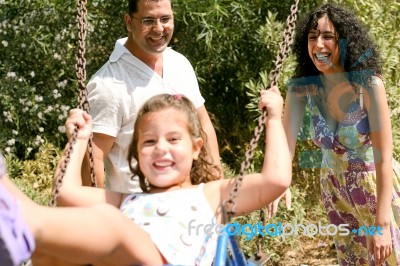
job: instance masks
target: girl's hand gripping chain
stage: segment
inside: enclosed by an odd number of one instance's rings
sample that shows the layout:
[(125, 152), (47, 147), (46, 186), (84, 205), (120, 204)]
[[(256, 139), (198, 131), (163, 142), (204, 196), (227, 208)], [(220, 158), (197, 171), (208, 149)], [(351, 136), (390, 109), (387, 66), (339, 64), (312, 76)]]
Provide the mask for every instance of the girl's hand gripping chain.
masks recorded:
[(259, 107), (261, 110), (265, 108), (268, 112), (267, 121), (270, 120), (277, 120), (281, 121), (283, 106), (283, 99), (277, 86), (274, 86), (270, 88), (271, 89), (261, 91), (260, 96)]
[(71, 109), (70, 112), (68, 119), (67, 119), (65, 124), (66, 130), (66, 132), (68, 139), (71, 137), (75, 129), (75, 127), (78, 127), (78, 134), (77, 139), (79, 139), (88, 140), (92, 133), (92, 117), (84, 111), (80, 109)]

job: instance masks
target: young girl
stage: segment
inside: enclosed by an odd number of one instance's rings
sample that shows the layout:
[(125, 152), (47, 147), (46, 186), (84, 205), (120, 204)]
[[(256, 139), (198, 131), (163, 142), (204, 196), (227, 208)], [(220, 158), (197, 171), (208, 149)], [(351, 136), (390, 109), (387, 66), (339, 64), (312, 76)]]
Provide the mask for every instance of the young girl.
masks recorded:
[[(215, 253), (217, 234), (203, 230), (207, 224), (216, 225), (222, 222), (221, 205), (227, 200), (234, 185), (234, 180), (215, 180), (203, 147), (204, 136), (194, 107), (188, 99), (179, 95), (160, 95), (152, 98), (144, 104), (137, 116), (134, 134), (129, 151), (129, 158), (138, 160), (137, 168), (133, 169), (133, 175), (139, 175), (143, 192), (128, 195), (102, 189), (82, 186), (80, 170), (83, 157), (86, 151), (88, 139), (91, 133), (91, 116), (80, 110), (72, 110), (66, 124), (68, 133), (77, 125), (79, 129), (78, 137), (65, 175), (58, 200), (59, 205), (67, 206), (92, 207), (106, 202), (118, 208), (132, 220), (129, 228), (112, 227), (117, 231), (124, 230), (130, 241), (118, 244), (119, 233), (111, 237), (113, 241), (109, 246), (109, 251), (100, 255), (94, 251), (91, 259), (83, 252), (84, 248), (90, 250), (97, 245), (101, 246), (108, 241), (105, 237), (93, 240), (96, 244), (88, 244), (90, 240), (84, 230), (84, 226), (74, 229), (83, 233), (77, 240), (85, 240), (85, 246), (76, 241), (77, 255), (69, 257), (54, 253), (53, 257), (66, 261), (83, 264), (120, 265), (136, 264), (155, 265), (166, 263), (181, 265), (192, 265), (196, 262), (202, 265), (211, 265)], [(259, 106), (268, 110), (266, 122), (266, 146), (264, 164), (261, 172), (245, 176), (236, 201), (236, 215), (242, 215), (263, 207), (278, 197), (291, 183), (291, 170), (290, 155), (281, 120), (283, 101), (277, 88), (274, 87), (261, 93)], [(92, 223), (92, 228), (99, 227), (99, 220)], [(59, 233), (59, 239), (71, 232)], [(45, 254), (38, 249), (38, 255)], [(191, 230), (194, 225), (196, 229)]]

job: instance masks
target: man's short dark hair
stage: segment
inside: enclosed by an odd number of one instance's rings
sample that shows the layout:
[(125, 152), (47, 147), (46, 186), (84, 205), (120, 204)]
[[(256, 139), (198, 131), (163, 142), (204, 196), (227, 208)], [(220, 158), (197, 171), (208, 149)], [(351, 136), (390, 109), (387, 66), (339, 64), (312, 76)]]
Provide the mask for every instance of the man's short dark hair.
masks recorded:
[[(137, 12), (138, 10), (138, 3), (140, 0), (129, 0), (128, 7), (128, 14), (130, 15)], [(141, 0), (143, 1), (153, 1), (157, 2), (161, 0)], [(173, 0), (169, 0), (171, 3), (171, 8), (173, 8)]]

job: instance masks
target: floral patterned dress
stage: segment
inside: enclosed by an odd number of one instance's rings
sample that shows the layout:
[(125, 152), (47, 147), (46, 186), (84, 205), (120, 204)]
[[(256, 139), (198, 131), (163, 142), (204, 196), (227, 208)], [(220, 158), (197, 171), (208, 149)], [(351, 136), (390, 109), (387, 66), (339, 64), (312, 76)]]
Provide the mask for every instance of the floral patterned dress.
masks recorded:
[[(307, 97), (311, 112), (311, 136), (315, 144), (321, 148), (322, 152), (321, 175), (320, 183), (322, 200), (331, 224), (348, 224), (350, 233), (344, 236), (336, 234), (334, 238), (340, 265), (374, 265), (373, 257), (368, 253), (367, 244), (367, 237), (351, 231), (360, 227), (374, 225), (376, 210), (376, 175), (372, 148), (371, 143), (369, 122), (366, 111), (360, 107), (359, 102), (353, 102), (346, 113), (343, 122), (339, 123), (337, 128), (334, 132), (328, 124), (315, 103), (315, 98), (309, 93)], [(393, 159), (393, 193), (392, 202), (391, 228), (393, 247), (393, 252), (384, 265), (400, 265), (400, 165)]]

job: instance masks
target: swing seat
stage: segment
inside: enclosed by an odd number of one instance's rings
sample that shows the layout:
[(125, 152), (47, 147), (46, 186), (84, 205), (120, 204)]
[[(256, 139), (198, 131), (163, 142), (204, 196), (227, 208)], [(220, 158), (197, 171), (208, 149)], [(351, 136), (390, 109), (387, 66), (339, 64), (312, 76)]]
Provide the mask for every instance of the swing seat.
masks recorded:
[[(216, 255), (214, 259), (214, 266), (254, 266), (263, 265), (269, 260), (269, 256), (265, 255), (261, 256), (257, 258), (255, 257), (250, 259), (246, 259), (245, 255), (240, 248), (237, 240), (234, 236), (230, 236), (225, 232), (218, 237)], [(228, 248), (231, 252), (232, 256), (228, 256)]]

